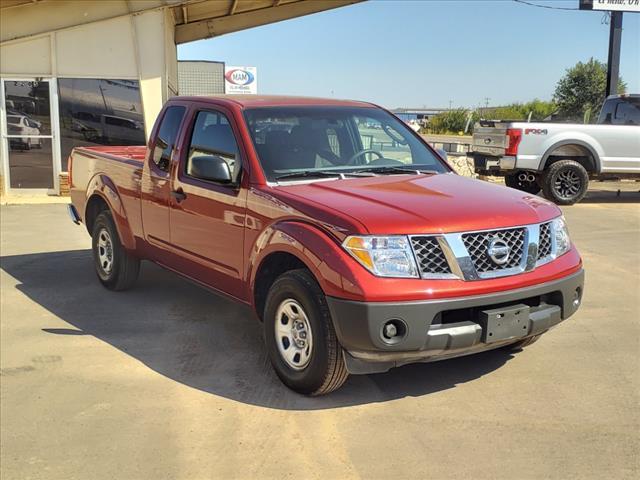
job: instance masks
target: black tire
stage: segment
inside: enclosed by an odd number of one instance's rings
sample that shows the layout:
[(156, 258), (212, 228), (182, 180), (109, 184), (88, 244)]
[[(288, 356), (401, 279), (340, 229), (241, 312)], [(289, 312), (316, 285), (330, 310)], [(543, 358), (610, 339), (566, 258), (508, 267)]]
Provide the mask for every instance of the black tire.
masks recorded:
[[(337, 339), (324, 294), (311, 274), (307, 270), (301, 269), (287, 272), (278, 277), (268, 292), (264, 313), (265, 344), (272, 364), (278, 376), (284, 384), (298, 393), (315, 396), (327, 394), (341, 387), (347, 379), (348, 375), (344, 361), (342, 348)], [(279, 308), (291, 300), (301, 306), (308, 322), (311, 332), (312, 345), (306, 366), (300, 369), (294, 369), (285, 360), (278, 344), (283, 339), (276, 339), (276, 321), (280, 322), (284, 318), (278, 318)], [(287, 322), (293, 321), (286, 318)]]
[(561, 160), (552, 164), (544, 173), (542, 180), (542, 187), (545, 197), (550, 200), (559, 205), (571, 205), (580, 201), (586, 195), (589, 181), (589, 175), (586, 169), (579, 163), (573, 160)]
[(535, 195), (539, 193), (541, 189), (540, 185), (538, 183), (537, 178), (532, 182), (526, 181), (522, 181), (517, 177), (523, 172), (519, 171), (515, 171), (515, 172), (505, 175), (505, 182), (506, 186)]
[[(92, 236), (92, 246), (95, 269), (99, 280), (107, 289), (118, 291), (125, 290), (132, 287), (136, 281), (139, 273), (140, 264), (140, 260), (132, 255), (124, 249), (120, 241), (117, 230), (110, 211), (103, 211), (96, 218), (94, 222)], [(111, 248), (111, 258), (110, 263), (104, 264), (104, 258), (105, 252), (108, 253), (108, 249), (101, 245), (102, 239), (108, 238)]]
[(522, 349), (538, 341), (543, 334), (532, 336), (524, 339), (515, 343), (503, 347), (507, 350), (517, 351)]

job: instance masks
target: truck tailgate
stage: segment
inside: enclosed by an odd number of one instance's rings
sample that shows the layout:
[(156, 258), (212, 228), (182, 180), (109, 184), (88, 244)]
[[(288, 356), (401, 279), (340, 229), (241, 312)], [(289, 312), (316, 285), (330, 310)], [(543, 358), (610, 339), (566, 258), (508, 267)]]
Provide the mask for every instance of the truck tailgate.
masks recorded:
[(496, 126), (492, 127), (484, 126), (476, 126), (474, 129), (473, 140), (473, 144), (472, 148), (474, 152), (482, 153), (487, 155), (496, 156), (503, 156), (508, 145), (507, 146), (508, 139), (506, 133), (506, 125), (504, 126)]

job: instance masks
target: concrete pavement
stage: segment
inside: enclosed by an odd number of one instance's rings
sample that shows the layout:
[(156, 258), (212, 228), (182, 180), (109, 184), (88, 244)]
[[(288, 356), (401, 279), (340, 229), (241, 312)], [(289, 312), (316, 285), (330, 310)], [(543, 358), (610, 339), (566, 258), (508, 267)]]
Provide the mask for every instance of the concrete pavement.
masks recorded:
[(515, 355), (500, 351), (437, 363), (406, 366), (381, 375), (351, 377), (343, 389), (323, 399), (300, 397), (282, 386), (270, 369), (261, 342), (261, 329), (247, 310), (188, 283), (150, 264), (144, 264), (137, 288), (124, 293), (111, 293), (99, 286), (92, 268), (88, 234), (67, 219), (64, 205), (3, 206), (1, 212), (1, 479), (32, 479), (382, 478), (517, 478), (637, 478), (640, 473), (639, 357), (640, 347), (640, 193), (625, 192), (622, 197), (606, 192), (590, 195), (584, 203), (564, 209), (573, 238), (584, 256), (587, 278), (584, 305), (578, 314), (530, 347)]

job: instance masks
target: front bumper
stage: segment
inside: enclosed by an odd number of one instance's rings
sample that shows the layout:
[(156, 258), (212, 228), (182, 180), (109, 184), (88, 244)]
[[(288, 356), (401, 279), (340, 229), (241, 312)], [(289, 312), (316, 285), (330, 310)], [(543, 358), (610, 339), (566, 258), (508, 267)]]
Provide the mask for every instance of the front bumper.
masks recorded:
[[(440, 300), (432, 300), (412, 302), (360, 302), (327, 297), (328, 303), (338, 338), (346, 352), (345, 356), (348, 370), (352, 373), (369, 373), (382, 372), (407, 363), (426, 362), (455, 357), (492, 349), (519, 341), (525, 338), (543, 333), (569, 317), (580, 307), (585, 273), (581, 270), (562, 279), (520, 289), (486, 295)], [(521, 320), (517, 328), (495, 333), (496, 337), (490, 338), (488, 318), (515, 312), (526, 312), (527, 317)], [(401, 335), (391, 341), (384, 336), (385, 325), (391, 321), (400, 326)]]

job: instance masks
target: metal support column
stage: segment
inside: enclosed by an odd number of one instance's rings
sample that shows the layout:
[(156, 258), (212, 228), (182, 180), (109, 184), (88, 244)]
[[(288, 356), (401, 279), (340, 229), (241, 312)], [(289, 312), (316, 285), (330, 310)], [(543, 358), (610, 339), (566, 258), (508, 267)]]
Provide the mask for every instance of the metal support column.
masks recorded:
[(611, 14), (608, 57), (607, 68), (607, 79), (606, 94), (607, 96), (617, 94), (620, 61), (621, 41), (623, 12), (619, 11), (612, 11)]

